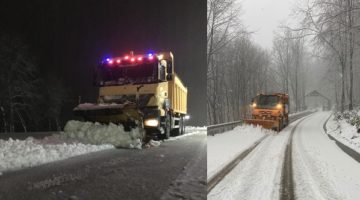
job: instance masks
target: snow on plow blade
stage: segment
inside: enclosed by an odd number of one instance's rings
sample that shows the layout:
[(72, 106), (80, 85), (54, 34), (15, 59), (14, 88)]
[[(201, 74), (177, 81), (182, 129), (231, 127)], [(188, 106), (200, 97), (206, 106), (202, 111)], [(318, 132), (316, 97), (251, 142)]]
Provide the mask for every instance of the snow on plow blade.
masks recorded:
[(133, 128), (137, 126), (141, 123), (142, 119), (142, 115), (141, 113), (135, 104), (96, 104), (87, 103), (83, 104), (80, 104), (76, 107), (73, 110), (74, 115), (81, 117), (86, 121), (103, 123), (107, 124), (110, 123), (119, 124), (123, 124), (126, 130), (127, 129)]
[(270, 129), (274, 128), (275, 122), (276, 121), (270, 120), (254, 119), (246, 119), (243, 121), (247, 124), (258, 125), (262, 126), (263, 128)]

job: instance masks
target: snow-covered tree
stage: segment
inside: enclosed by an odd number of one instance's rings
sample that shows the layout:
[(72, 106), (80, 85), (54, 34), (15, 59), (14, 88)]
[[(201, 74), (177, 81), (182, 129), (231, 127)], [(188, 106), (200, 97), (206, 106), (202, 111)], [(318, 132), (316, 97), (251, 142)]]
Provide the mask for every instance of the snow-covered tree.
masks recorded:
[(0, 104), (2, 115), (1, 115), (3, 123), (2, 124), (4, 132), (5, 131), (15, 132), (15, 125), (21, 125), (22, 129), (26, 132), (28, 128), (28, 124), (27, 121), (36, 114), (30, 111), (35, 102), (40, 98), (39, 93), (39, 80), (35, 63), (33, 58), (29, 54), (28, 47), (20, 40), (6, 35), (0, 36)]

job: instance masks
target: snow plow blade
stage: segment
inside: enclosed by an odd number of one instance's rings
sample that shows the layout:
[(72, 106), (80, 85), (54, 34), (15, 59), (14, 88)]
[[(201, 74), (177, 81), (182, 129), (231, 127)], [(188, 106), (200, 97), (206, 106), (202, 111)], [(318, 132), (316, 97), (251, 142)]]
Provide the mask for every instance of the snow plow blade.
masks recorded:
[(142, 126), (142, 114), (139, 110), (135, 104), (94, 104), (86, 103), (84, 104), (80, 104), (76, 107), (73, 110), (74, 115), (81, 117), (86, 121), (94, 122), (98, 122), (104, 124), (114, 123), (115, 124), (122, 124), (126, 130), (130, 131), (129, 130), (136, 127), (140, 125)]
[(263, 128), (270, 129), (274, 128), (275, 124), (275, 121), (271, 120), (254, 119), (246, 119), (243, 121), (247, 124), (258, 125), (262, 126)]

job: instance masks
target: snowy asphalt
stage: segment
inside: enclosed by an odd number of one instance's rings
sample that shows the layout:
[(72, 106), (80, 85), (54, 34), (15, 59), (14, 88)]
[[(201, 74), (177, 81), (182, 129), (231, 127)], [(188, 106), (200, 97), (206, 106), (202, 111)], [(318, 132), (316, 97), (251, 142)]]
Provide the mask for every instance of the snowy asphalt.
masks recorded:
[(331, 140), (324, 134), (322, 126), (330, 114), (329, 112), (319, 112), (297, 121), (291, 124), (280, 133), (276, 135), (269, 135), (252, 151), (208, 194), (207, 198), (216, 200), (221, 199), (233, 200), (240, 199), (315, 199), (357, 199), (360, 195), (360, 181), (359, 164), (345, 153)]
[(0, 178), (0, 200), (15, 199), (19, 200), (24, 199), (80, 199), (156, 199), (206, 199), (206, 154), (206, 133), (203, 134), (196, 134), (176, 140), (163, 142), (160, 146), (142, 150), (112, 149), (71, 158), (63, 161), (54, 162), (36, 167), (5, 173)]
[[(233, 141), (234, 137), (238, 136), (237, 140), (241, 140), (243, 144), (236, 143), (236, 150), (232, 149), (234, 152), (241, 152), (230, 162), (229, 162), (223, 167), (215, 173), (209, 173), (217, 170), (212, 169), (223, 162), (219, 162), (220, 158), (215, 155), (217, 163), (215, 166), (211, 161), (215, 161), (214, 159), (210, 158), (210, 166), (208, 159), (208, 193), (210, 193), (213, 188), (235, 167), (254, 149), (272, 132), (268, 132), (270, 131), (259, 129), (257, 131), (255, 127), (247, 127), (252, 129), (250, 134), (252, 139), (248, 142), (254, 141), (252, 145), (244, 145), (244, 141), (248, 140), (244, 136), (244, 134), (236, 134), (239, 131), (248, 132), (248, 130), (239, 130), (240, 127), (231, 131), (234, 135), (228, 135), (232, 133), (228, 132), (223, 135), (220, 135), (225, 137), (218, 138), (220, 137), (215, 138), (215, 139), (220, 141), (222, 139), (221, 143), (229, 143), (229, 141), (223, 141), (229, 136), (230, 136)], [(291, 169), (291, 165), (285, 164), (283, 166), (284, 169), (283, 172), (286, 171), (285, 175), (282, 175), (282, 185), (286, 185), (286, 187), (282, 187), (282, 199), (292, 199), (291, 195), (293, 196), (292, 188), (291, 171), (287, 169)], [(307, 111), (305, 112), (297, 113), (290, 116), (290, 123), (302, 118), (305, 119), (305, 117), (315, 112), (312, 111)], [(208, 157), (211, 153), (212, 157), (213, 157), (215, 153), (223, 153), (223, 151), (219, 151), (219, 149), (213, 147), (217, 144), (212, 141), (211, 144), (212, 149), (208, 144)], [(285, 163), (291, 160), (291, 144), (286, 146), (286, 154)], [(297, 125), (291, 130), (291, 136), (289, 139), (288, 143), (291, 143), (291, 139)], [(260, 136), (255, 134), (260, 131), (263, 133), (262, 137), (258, 137)], [(222, 150), (226, 147), (221, 147)], [(230, 155), (231, 152), (226, 153)], [(245, 128), (247, 126), (241, 126)], [(245, 150), (244, 147), (248, 147)], [(288, 191), (289, 188), (292, 191)], [(211, 152), (209, 153), (209, 148)], [(214, 138), (210, 139), (214, 140)], [(224, 157), (222, 154), (222, 158)]]
[(293, 159), (295, 191), (296, 199), (301, 200), (324, 199), (343, 200), (347, 199), (351, 200), (355, 200), (359, 199), (360, 193), (360, 164), (337, 146), (334, 141), (329, 139), (325, 133), (324, 135), (323, 125), (330, 114), (330, 112), (319, 112), (304, 121), (299, 127), (294, 135), (293, 144)]
[(295, 199), (294, 188), (293, 171), (292, 154), (292, 142), (294, 133), (301, 122), (305, 120), (308, 116), (307, 116), (298, 121), (298, 122), (291, 131), (287, 144), (285, 151), (284, 161), (283, 166), (281, 177), (281, 183), (280, 200), (293, 200)]
[(297, 123), (295, 122), (286, 127), (280, 134), (270, 134), (254, 149), (225, 177), (214, 187), (208, 195), (207, 199), (211, 200), (228, 199), (226, 200), (249, 199), (279, 199), (280, 194), (279, 193), (281, 185), (281, 175), (286, 146), (290, 136), (291, 131)]

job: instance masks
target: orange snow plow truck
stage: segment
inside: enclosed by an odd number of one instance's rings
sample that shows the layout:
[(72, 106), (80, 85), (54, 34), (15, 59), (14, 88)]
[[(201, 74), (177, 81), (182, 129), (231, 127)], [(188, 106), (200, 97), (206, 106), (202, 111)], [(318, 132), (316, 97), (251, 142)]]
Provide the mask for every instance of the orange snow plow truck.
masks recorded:
[(252, 119), (246, 119), (244, 120), (246, 124), (260, 125), (265, 128), (269, 129), (273, 129), (279, 131), (289, 124), (289, 98), (288, 94), (282, 93), (276, 93), (272, 94), (260, 94), (253, 98), (251, 108), (252, 106)]

